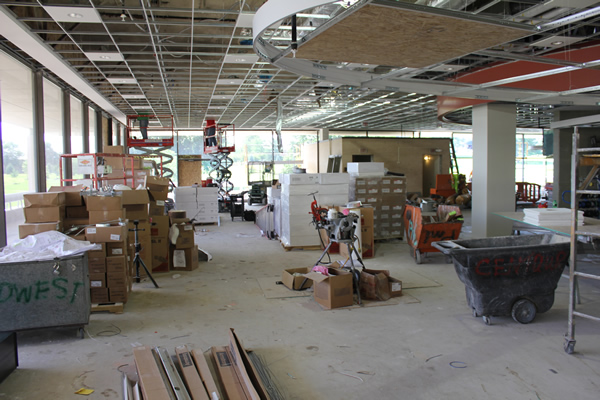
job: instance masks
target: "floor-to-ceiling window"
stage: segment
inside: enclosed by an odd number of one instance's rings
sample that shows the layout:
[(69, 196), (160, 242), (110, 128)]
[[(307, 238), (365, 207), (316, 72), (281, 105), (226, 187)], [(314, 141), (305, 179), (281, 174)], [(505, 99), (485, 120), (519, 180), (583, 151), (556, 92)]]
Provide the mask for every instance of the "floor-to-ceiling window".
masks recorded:
[(4, 176), (5, 204), (7, 238), (9, 244), (18, 238), (18, 225), (24, 222), (22, 194), (35, 190), (36, 174), (34, 162), (33, 105), (33, 75), (31, 70), (4, 53), (0, 52), (0, 92), (2, 119), (3, 166)]
[(71, 154), (79, 154), (83, 153), (83, 139), (82, 122), (82, 102), (78, 99), (71, 95), (70, 104), (71, 128)]
[(45, 148), (46, 170), (46, 182), (48, 187), (60, 185), (59, 169), (60, 155), (62, 152), (63, 143), (62, 98), (62, 90), (57, 86), (45, 78), (43, 82), (44, 104), (44, 134)]

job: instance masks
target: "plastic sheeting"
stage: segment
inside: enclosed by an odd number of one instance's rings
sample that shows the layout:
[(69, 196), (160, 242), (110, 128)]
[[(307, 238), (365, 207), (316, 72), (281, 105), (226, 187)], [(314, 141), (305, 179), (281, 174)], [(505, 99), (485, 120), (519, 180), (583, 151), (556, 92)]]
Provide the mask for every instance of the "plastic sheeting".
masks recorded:
[(102, 249), (100, 245), (84, 241), (76, 240), (58, 231), (49, 231), (29, 236), (10, 245), (3, 248), (0, 254), (0, 263), (32, 261), (48, 260), (80, 254), (90, 250), (97, 250)]

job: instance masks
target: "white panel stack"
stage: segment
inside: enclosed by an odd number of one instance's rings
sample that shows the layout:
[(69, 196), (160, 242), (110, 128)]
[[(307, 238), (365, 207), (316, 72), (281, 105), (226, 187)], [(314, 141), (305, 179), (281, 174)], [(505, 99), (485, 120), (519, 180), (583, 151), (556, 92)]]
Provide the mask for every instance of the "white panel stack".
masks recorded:
[[(559, 226), (570, 225), (572, 222), (572, 210), (565, 208), (526, 208), (523, 210), (525, 215), (522, 221), (539, 226)], [(583, 211), (578, 211), (578, 226), (582, 226), (584, 222), (584, 215)]]
[(350, 175), (358, 177), (381, 177), (385, 175), (384, 163), (380, 162), (360, 162), (358, 163), (347, 163), (347, 170)]
[(179, 210), (185, 210), (188, 218), (194, 222), (201, 223), (218, 223), (218, 188), (214, 187), (197, 187), (191, 186), (189, 187), (179, 187), (174, 189), (174, 195), (175, 207)]
[(348, 203), (348, 188), (349, 178), (348, 174), (282, 174), (280, 178), (281, 186), (281, 225), (279, 235), (283, 244), (288, 247), (303, 246), (316, 246), (320, 245), (318, 233), (312, 224), (311, 203), (314, 199), (310, 193), (314, 193), (320, 207), (339, 205), (344, 205)]

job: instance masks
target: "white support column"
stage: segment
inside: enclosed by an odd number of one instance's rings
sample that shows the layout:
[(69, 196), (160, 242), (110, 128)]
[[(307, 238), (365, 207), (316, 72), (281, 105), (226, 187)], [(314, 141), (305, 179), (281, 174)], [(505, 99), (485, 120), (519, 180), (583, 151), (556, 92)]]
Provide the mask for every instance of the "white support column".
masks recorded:
[(491, 214), (493, 212), (511, 212), (515, 210), (515, 180), (516, 108), (514, 104), (485, 104), (473, 106), (473, 191), (472, 214), (472, 232), (474, 238), (510, 235), (513, 222)]
[(329, 140), (329, 129), (327, 128), (322, 128), (324, 129), (319, 129), (319, 135), (318, 133), (319, 139), (319, 141), (328, 140)]

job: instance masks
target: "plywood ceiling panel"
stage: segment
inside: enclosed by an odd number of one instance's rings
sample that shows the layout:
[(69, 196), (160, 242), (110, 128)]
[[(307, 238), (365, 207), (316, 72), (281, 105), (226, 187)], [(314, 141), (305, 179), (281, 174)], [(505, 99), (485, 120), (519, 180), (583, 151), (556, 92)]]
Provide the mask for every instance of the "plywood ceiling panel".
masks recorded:
[(339, 62), (349, 62), (404, 67), (421, 68), (514, 40), (527, 35), (529, 31), (421, 12), (374, 5), (367, 5), (331, 27), (303, 45), (298, 50), (296, 57), (306, 59)]

